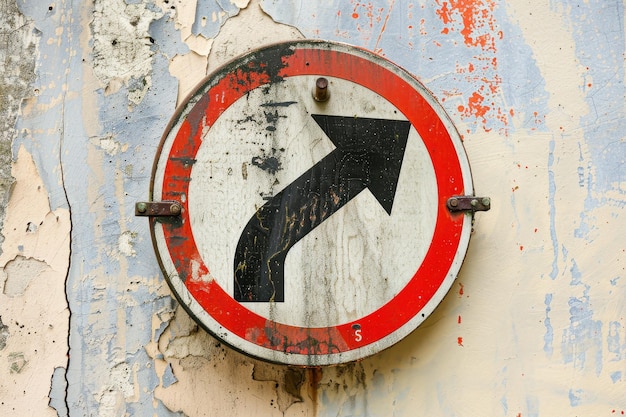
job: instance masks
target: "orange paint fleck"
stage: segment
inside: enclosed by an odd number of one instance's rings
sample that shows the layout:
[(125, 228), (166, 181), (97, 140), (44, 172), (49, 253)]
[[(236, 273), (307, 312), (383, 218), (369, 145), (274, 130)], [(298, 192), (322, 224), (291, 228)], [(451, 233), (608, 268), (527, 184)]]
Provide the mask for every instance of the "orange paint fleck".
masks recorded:
[(457, 323), (460, 324), (461, 324), (462, 320), (461, 315), (459, 315), (458, 318)]
[(520, 251), (523, 251), (524, 247), (525, 246), (521, 245), (519, 247)]
[(355, 13), (352, 14), (352, 18), (357, 19), (359, 16), (359, 14), (355, 12)]
[(451, 11), (448, 7), (448, 3), (444, 2), (441, 8), (435, 12), (439, 15), (445, 25), (449, 24), (452, 20), (451, 13)]
[[(463, 35), (465, 44), (469, 46), (479, 46), (482, 48), (494, 48), (494, 39), (492, 35), (495, 31), (495, 23), (492, 13), (495, 7), (495, 2), (492, 0), (453, 0), (447, 1), (437, 0), (437, 3), (442, 7), (435, 12), (446, 26), (454, 23), (456, 18), (460, 18), (462, 25), (461, 34)], [(501, 40), (504, 35), (502, 31), (498, 31), (497, 35)]]
[(457, 337), (457, 342), (458, 346), (464, 347), (463, 346), (463, 338), (461, 337)]
[[(500, 126), (501, 133), (507, 135), (510, 118), (515, 113), (509, 108), (501, 108), (502, 98), (501, 84), (503, 79), (497, 75), (498, 63), (496, 55), (498, 44), (505, 36), (504, 32), (498, 26), (494, 12), (498, 3), (494, 0), (435, 0), (438, 7), (436, 13), (443, 25), (441, 32), (446, 35), (458, 37), (457, 33), (461, 34), (461, 41), (470, 49), (478, 50), (466, 67), (460, 64), (460, 68), (469, 68), (469, 74), (465, 78), (467, 82), (476, 86), (474, 90), (468, 98), (468, 102), (461, 114), (465, 119), (473, 118), (480, 121), (485, 131), (490, 131), (494, 125)], [(457, 68), (457, 72), (465, 73)]]
[(478, 118), (484, 119), (487, 113), (491, 107), (483, 105), (485, 97), (478, 92), (474, 92), (468, 101), (468, 108), (467, 110)]
[(460, 288), (459, 289), (459, 296), (462, 296), (464, 293), (464, 287), (462, 283), (459, 283)]
[(426, 35), (427, 33), (425, 25), (425, 19), (421, 18), (423, 19), (420, 19), (420, 34), (422, 35)]

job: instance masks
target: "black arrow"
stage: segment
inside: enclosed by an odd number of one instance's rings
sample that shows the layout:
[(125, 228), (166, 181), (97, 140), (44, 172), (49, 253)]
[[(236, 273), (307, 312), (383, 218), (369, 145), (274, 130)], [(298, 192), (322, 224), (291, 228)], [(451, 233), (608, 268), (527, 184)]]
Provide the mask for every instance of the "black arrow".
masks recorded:
[(234, 260), (234, 299), (241, 302), (284, 302), (284, 262), (291, 247), (361, 192), (367, 187), (390, 216), (411, 123), (406, 121), (320, 115), (311, 115), (337, 148), (259, 208), (243, 230), (236, 249)]

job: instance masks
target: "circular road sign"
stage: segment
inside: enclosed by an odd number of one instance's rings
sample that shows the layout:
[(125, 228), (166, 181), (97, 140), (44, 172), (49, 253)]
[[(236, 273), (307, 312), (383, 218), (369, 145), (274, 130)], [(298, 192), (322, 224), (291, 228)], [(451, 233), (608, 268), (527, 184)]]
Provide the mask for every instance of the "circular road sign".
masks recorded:
[(318, 41), (297, 41), (273, 45), (248, 53), (209, 75), (177, 110), (163, 136), (153, 169), (151, 200), (178, 202), (177, 217), (151, 217), (151, 231), (158, 258), (167, 280), (179, 302), (201, 326), (233, 348), (260, 359), (293, 365), (316, 366), (349, 362), (369, 356), (396, 343), (423, 322), (449, 290), (465, 256), (470, 236), (472, 214), (448, 210), (448, 198), (473, 194), (470, 170), (460, 137), (444, 111), (422, 84), (402, 69), (382, 57), (348, 45)]

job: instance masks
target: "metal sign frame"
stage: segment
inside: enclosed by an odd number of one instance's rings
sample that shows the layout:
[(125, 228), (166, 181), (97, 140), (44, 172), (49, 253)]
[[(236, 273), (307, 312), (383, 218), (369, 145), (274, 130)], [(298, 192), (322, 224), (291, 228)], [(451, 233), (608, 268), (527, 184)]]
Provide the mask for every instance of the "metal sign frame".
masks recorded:
[[(151, 201), (172, 201), (181, 206), (174, 217), (150, 217), (150, 227), (156, 253), (167, 281), (179, 302), (202, 327), (233, 348), (260, 359), (292, 365), (313, 366), (337, 364), (362, 359), (393, 345), (411, 332), (428, 317), (449, 290), (462, 264), (470, 239), (473, 211), (451, 211), (447, 201), (454, 196), (474, 195), (470, 167), (459, 135), (449, 117), (426, 88), (409, 73), (387, 60), (368, 51), (339, 43), (305, 40), (277, 44), (250, 52), (210, 74), (178, 108), (167, 128), (160, 143), (153, 169), (150, 194)], [(418, 133), (429, 153), (437, 183), (437, 209), (434, 233), (423, 260), (406, 286), (384, 305), (371, 313), (352, 321), (325, 327), (301, 327), (278, 322), (253, 312), (227, 292), (210, 276), (210, 260), (203, 259), (197, 248), (189, 215), (188, 191), (196, 155), (211, 127), (232, 104), (253, 90), (297, 75), (316, 75), (350, 81), (366, 88), (383, 97), (400, 110)]]

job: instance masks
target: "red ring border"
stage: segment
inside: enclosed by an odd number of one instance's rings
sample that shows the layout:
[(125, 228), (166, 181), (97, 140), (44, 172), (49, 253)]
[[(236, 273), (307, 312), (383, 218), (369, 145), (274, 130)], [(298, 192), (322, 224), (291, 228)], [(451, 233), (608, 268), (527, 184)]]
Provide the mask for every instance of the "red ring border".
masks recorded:
[[(312, 355), (326, 355), (346, 352), (372, 344), (392, 334), (421, 312), (422, 308), (430, 301), (445, 279), (458, 250), (465, 216), (450, 213), (445, 206), (449, 196), (464, 194), (462, 170), (454, 143), (442, 120), (422, 94), (403, 78), (389, 69), (363, 57), (332, 49), (332, 44), (316, 44), (312, 47), (300, 47), (296, 43), (286, 49), (284, 44), (256, 51), (234, 62), (226, 68), (212, 75), (187, 99), (182, 108), (192, 107), (181, 122), (172, 125), (177, 131), (165, 131), (164, 140), (176, 134), (167, 159), (162, 186), (161, 200), (181, 200), (180, 196), (187, 196), (192, 166), (204, 134), (230, 105), (253, 89), (291, 76), (304, 75), (316, 75), (339, 78), (359, 84), (385, 98), (403, 113), (420, 135), (429, 153), (434, 168), (438, 191), (438, 210), (434, 234), (424, 260), (412, 278), (398, 294), (377, 310), (358, 320), (334, 326), (312, 328), (293, 326), (276, 322), (252, 312), (236, 301), (214, 281), (201, 279), (209, 275), (209, 270), (197, 250), (189, 218), (188, 201), (181, 201), (183, 207), (181, 222), (162, 224), (165, 241), (179, 276), (186, 277), (185, 286), (197, 303), (224, 329), (254, 345), (291, 354)], [(360, 337), (355, 337), (355, 329), (361, 329)], [(192, 278), (192, 267), (198, 272), (196, 277)], [(218, 334), (218, 329), (209, 329), (213, 334)], [(383, 59), (372, 55), (372, 59)]]

